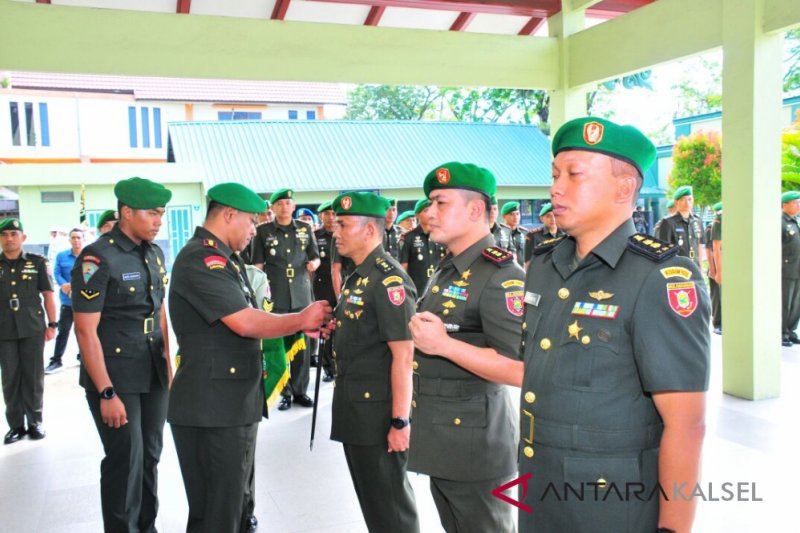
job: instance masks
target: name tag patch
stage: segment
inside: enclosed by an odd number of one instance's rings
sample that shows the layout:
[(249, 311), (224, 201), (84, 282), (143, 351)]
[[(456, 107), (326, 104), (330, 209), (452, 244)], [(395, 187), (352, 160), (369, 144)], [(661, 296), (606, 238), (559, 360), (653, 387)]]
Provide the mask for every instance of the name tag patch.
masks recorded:
[(541, 294), (525, 291), (524, 302), (529, 305), (538, 306), (541, 298)]
[(139, 272), (130, 272), (128, 273), (123, 273), (122, 276), (123, 281), (131, 281), (140, 280), (141, 278), (141, 273)]

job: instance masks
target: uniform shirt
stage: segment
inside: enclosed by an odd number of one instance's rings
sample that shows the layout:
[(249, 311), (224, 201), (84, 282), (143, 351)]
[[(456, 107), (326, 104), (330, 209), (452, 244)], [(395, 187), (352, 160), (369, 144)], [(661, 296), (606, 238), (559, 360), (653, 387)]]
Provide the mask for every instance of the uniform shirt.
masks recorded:
[(397, 260), (400, 252), (400, 240), (402, 233), (401, 228), (396, 225), (392, 225), (390, 229), (385, 229), (383, 243), (384, 250), (393, 258)]
[(520, 266), (524, 266), (526, 235), (528, 231), (524, 226), (517, 226), (515, 230), (510, 230), (511, 238), (509, 251), (515, 254), (515, 259)]
[(800, 229), (796, 217), (791, 217), (782, 212), (782, 279), (800, 279)]
[(399, 260), (400, 264), (407, 264), (407, 271), (414, 283), (418, 294), (421, 295), (424, 291), (428, 281), (446, 252), (443, 246), (430, 240), (429, 235), (424, 232), (421, 226), (402, 235), (402, 245)]
[(686, 220), (678, 211), (675, 215), (663, 219), (659, 227), (655, 237), (670, 244), (678, 246), (678, 255), (688, 257), (700, 267), (700, 248), (704, 243), (704, 233), (702, 221), (698, 216), (692, 213)]
[(48, 262), (44, 256), (23, 251), (16, 260), (9, 260), (0, 250), (0, 340), (14, 340), (44, 334), (46, 325), (41, 292), (53, 290), (48, 271)]
[(267, 223), (258, 227), (254, 242), (252, 263), (264, 263), (264, 269), (268, 277), (276, 312), (288, 312), (302, 309), (312, 303), (312, 294), (310, 278), (306, 267), (307, 263), (319, 257), (319, 252), (311, 226), (299, 220), (293, 220), (288, 226), (282, 226), (275, 222)]
[(495, 245), (505, 249), (510, 249), (511, 245), (511, 231), (509, 227), (502, 223), (496, 223), (490, 228), (490, 231), (493, 236), (495, 241)]
[[(448, 480), (469, 481), (496, 479), (516, 472), (516, 451), (517, 427), (507, 387), (487, 381), (444, 358), (430, 356), (415, 349), (414, 370), (414, 396), (412, 404), (412, 426), (408, 469)], [(443, 319), (454, 338), (479, 347), (491, 347), (503, 356), (515, 359), (519, 357), (519, 343), (523, 304), (523, 271), (508, 252), (494, 246), (494, 237), (488, 234), (457, 256), (447, 255), (430, 281), (428, 290), (418, 302), (418, 312), (429, 311)], [(495, 263), (496, 256), (504, 257), (502, 264)]]
[(313, 275), (313, 291), (315, 300), (325, 300), (334, 305), (336, 300), (333, 288), (331, 265), (333, 241), (333, 233), (327, 231), (322, 227), (314, 232), (319, 251), (320, 265)]
[(391, 256), (378, 245), (345, 281), (340, 299), (335, 311), (336, 323), (333, 351), (336, 379), (333, 401), (331, 439), (353, 445), (385, 445), (392, 415), (392, 396), (391, 369), (393, 356), (387, 342), (411, 340), (408, 324), (415, 311), (416, 292), (410, 277)]
[[(118, 393), (148, 393), (154, 385), (166, 388), (168, 380), (160, 318), (167, 279), (163, 251), (156, 245), (147, 241), (136, 244), (116, 226), (83, 249), (76, 261), (71, 274), (72, 303), (75, 313), (101, 313), (97, 333), (102, 347), (104, 360), (110, 380)], [(96, 387), (86, 371), (85, 366), (81, 364), (80, 383), (86, 390), (95, 391)]]
[(230, 427), (260, 422), (264, 403), (262, 376), (261, 344), (258, 339), (239, 336), (222, 322), (222, 318), (256, 305), (256, 298), (247, 278), (245, 267), (239, 256), (205, 228), (198, 227), (193, 236), (179, 253), (173, 266), (169, 302), (171, 319), (179, 347), (180, 357), (170, 393), (168, 421), (174, 424), (199, 427)]
[(53, 275), (55, 279), (61, 304), (70, 307), (72, 306), (71, 297), (60, 289), (61, 285), (70, 282), (71, 272), (77, 257), (72, 252), (72, 248), (61, 252), (57, 255), (53, 271)]
[(658, 480), (658, 451), (663, 425), (651, 395), (660, 391), (705, 391), (708, 386), (710, 349), (708, 292), (698, 267), (686, 257), (673, 256), (660, 262), (639, 254), (672, 248), (636, 233), (630, 218), (576, 264), (576, 243), (569, 237), (534, 256), (526, 281), (523, 333), (524, 374), (520, 406), (520, 475), (533, 472), (525, 504), (535, 506), (534, 514), (520, 513), (520, 531), (608, 531), (637, 533), (657, 529), (658, 497), (644, 502), (629, 500), (612, 505), (541, 498), (549, 482), (563, 492), (565, 484), (595, 483), (601, 478), (622, 488), (627, 483), (644, 483), (647, 491), (652, 491)]
[(550, 233), (546, 226), (544, 226), (531, 230), (526, 234), (525, 253), (525, 263), (531, 260), (533, 256), (533, 250), (540, 245), (547, 241), (565, 236), (567, 234), (559, 229), (557, 229), (555, 234)]

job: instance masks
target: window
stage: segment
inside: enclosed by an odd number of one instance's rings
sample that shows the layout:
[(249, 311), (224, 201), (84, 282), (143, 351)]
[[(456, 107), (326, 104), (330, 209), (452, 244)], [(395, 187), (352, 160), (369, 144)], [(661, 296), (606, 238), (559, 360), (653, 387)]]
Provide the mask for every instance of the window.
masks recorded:
[(18, 103), (16, 102), (10, 102), (11, 134), (12, 132), (12, 144), (15, 146), (20, 146), (21, 143), (20, 138), (19, 126)]
[(143, 106), (141, 109), (142, 135), (142, 148), (150, 148), (150, 140), (149, 117), (149, 108)]
[(222, 121), (239, 120), (262, 120), (262, 112), (234, 111), (228, 111), (226, 112), (218, 112), (218, 120)]
[(298, 112), (295, 110), (289, 110), (288, 113), (288, 119), (291, 120), (297, 120), (298, 118)]
[(154, 107), (153, 110), (153, 120), (154, 142), (154, 148), (162, 148), (161, 116), (160, 108)]
[(131, 148), (136, 148), (138, 144), (138, 138), (136, 118), (136, 108), (130, 105), (128, 109), (129, 131), (129, 140)]
[[(50, 146), (48, 108), (46, 103), (40, 102), (37, 104), (33, 102), (9, 102), (10, 119), (12, 143), (15, 146), (21, 146), (24, 138), (25, 146)], [(41, 139), (37, 135), (37, 124), (41, 132)], [(22, 120), (20, 119), (24, 119), (25, 130), (21, 130)], [(22, 111), (22, 117), (19, 115)]]
[(310, 111), (306, 111), (306, 119), (309, 120), (315, 120), (316, 118), (316, 112), (312, 110), (308, 110)]
[(47, 103), (39, 103), (39, 113), (41, 128), (41, 146), (50, 146), (49, 129), (49, 125), (48, 110)]
[(30, 102), (26, 102), (24, 106), (25, 112), (25, 120), (27, 132), (27, 146), (36, 146), (36, 140), (35, 127), (33, 119), (33, 104)]
[(41, 203), (74, 203), (74, 191), (41, 191)]
[[(152, 147), (158, 149), (163, 147), (162, 134), (161, 110), (157, 107), (150, 108), (144, 106), (139, 109), (139, 117), (141, 129), (141, 139), (139, 136), (139, 128), (137, 124), (137, 106), (128, 106), (129, 142), (131, 148), (136, 148), (140, 146), (148, 149)], [(152, 138), (151, 135), (151, 110), (152, 112)]]

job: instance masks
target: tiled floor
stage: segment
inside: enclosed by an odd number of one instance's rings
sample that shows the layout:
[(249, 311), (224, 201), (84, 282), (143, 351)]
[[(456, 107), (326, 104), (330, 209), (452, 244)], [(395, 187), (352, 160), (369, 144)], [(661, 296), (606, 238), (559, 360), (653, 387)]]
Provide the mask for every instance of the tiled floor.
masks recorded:
[[(704, 487), (711, 483), (714, 498), (721, 496), (723, 482), (755, 483), (755, 496), (763, 502), (701, 502), (694, 531), (704, 533), (796, 531), (794, 495), (800, 474), (800, 463), (796, 455), (800, 442), (797, 420), (800, 403), (800, 346), (783, 350), (783, 394), (780, 399), (752, 402), (721, 395), (720, 337), (714, 336), (714, 364), (708, 404), (708, 426), (704, 454)], [(68, 369), (58, 374), (46, 377), (45, 414), (46, 439), (38, 442), (27, 440), (0, 448), (0, 532), (94, 533), (102, 531), (99, 503), (99, 465), (102, 450), (78, 381), (74, 356), (67, 357)], [(330, 423), (331, 384), (323, 384), (318, 432), (313, 453), (308, 450), (311, 410), (296, 407), (286, 413), (277, 411), (260, 425), (257, 455), (257, 514), (262, 532), (366, 532), (340, 446), (327, 439)], [(173, 443), (167, 426), (160, 470), (160, 494), (159, 531), (166, 533), (183, 532), (187, 508)], [(424, 476), (411, 475), (424, 532), (441, 532), (437, 516)], [(46, 350), (48, 357), (53, 345), (49, 342)], [(68, 354), (74, 353), (72, 341)]]

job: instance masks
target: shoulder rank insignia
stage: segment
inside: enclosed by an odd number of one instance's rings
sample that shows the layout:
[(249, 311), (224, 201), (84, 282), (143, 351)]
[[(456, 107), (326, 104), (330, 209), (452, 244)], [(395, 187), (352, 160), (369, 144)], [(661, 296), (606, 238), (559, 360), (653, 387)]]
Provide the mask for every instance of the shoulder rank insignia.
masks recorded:
[(551, 250), (556, 246), (563, 240), (565, 239), (565, 235), (545, 240), (533, 249), (533, 255), (540, 255), (547, 252)]
[(655, 262), (660, 262), (677, 254), (678, 252), (678, 247), (661, 240), (657, 239), (645, 234), (638, 233), (629, 237), (627, 248), (636, 254), (641, 255)]
[(379, 256), (376, 260), (376, 265), (381, 272), (386, 273), (392, 272), (396, 268), (384, 259)]
[(509, 251), (497, 246), (491, 246), (484, 249), (482, 253), (483, 258), (497, 266), (502, 266), (507, 264), (513, 260), (513, 254)]
[(218, 245), (216, 241), (212, 239), (204, 239), (203, 242), (203, 246), (206, 247), (217, 249)]

